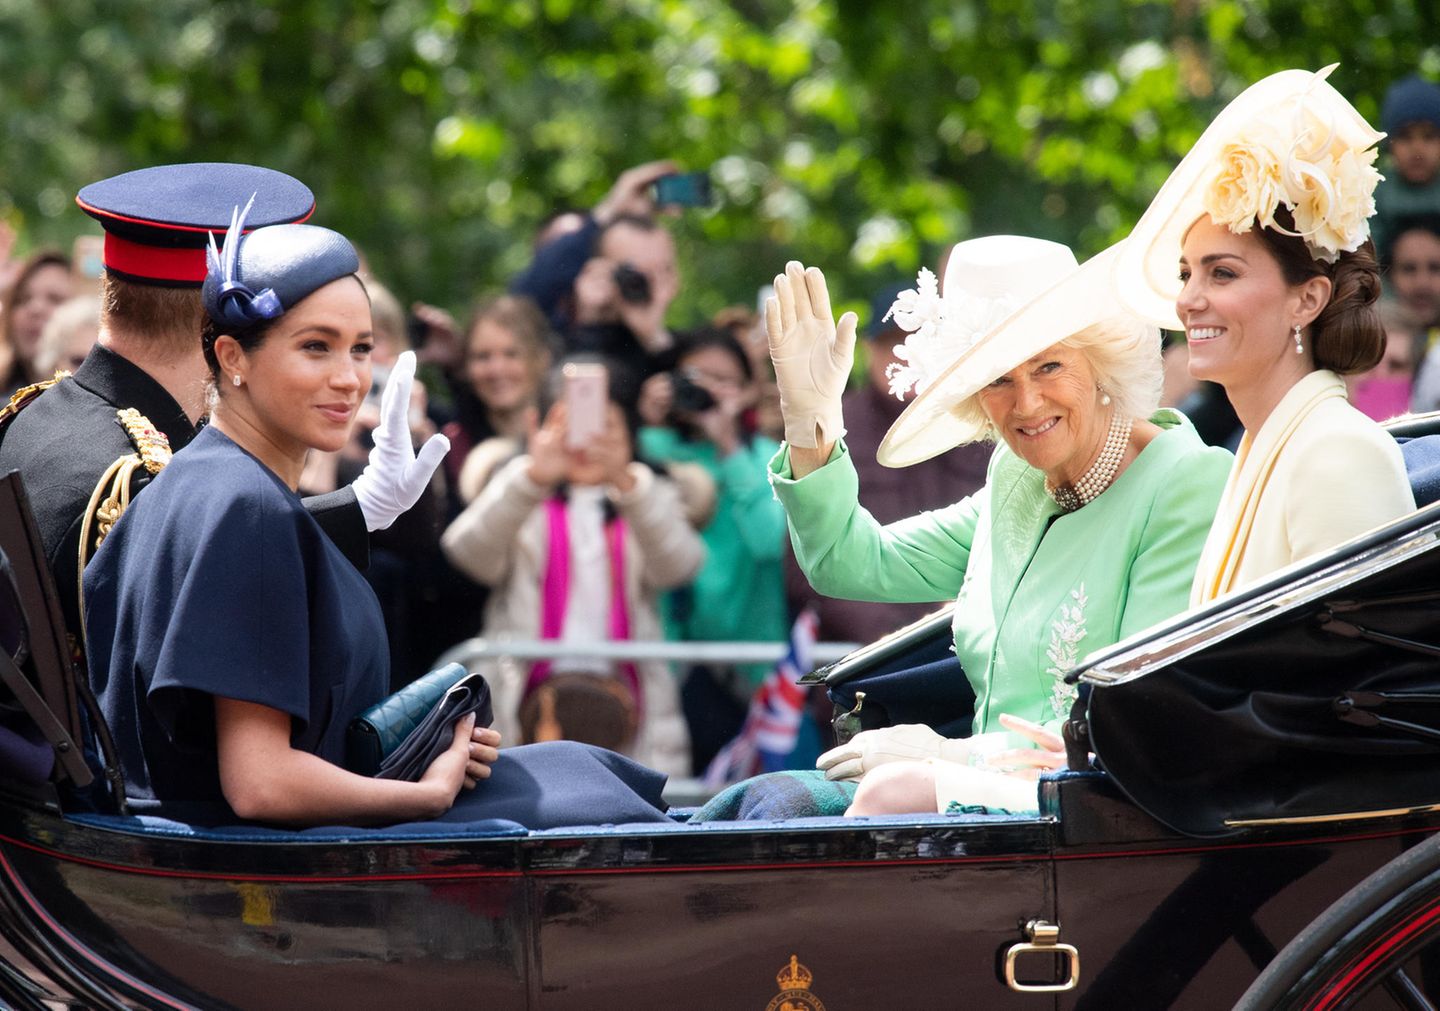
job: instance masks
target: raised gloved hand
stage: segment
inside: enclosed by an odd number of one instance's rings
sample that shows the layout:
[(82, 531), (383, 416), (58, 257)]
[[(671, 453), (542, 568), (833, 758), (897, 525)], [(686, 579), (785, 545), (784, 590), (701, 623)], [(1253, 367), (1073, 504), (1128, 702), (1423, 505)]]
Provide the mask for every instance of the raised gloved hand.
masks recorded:
[(933, 757), (966, 765), (970, 757), (970, 746), (966, 740), (945, 738), (925, 724), (905, 724), (861, 732), (846, 743), (823, 753), (817, 760), (817, 768), (824, 771), (828, 780), (856, 780), (879, 765), (900, 761), (920, 761)]
[(388, 378), (382, 394), (380, 423), (373, 431), (373, 446), (366, 467), (352, 486), (370, 532), (385, 529), (417, 502), (450, 446), (449, 440), (442, 434), (432, 435), (416, 454), (413, 446), (408, 418), (416, 363), (414, 351), (406, 351), (399, 356)]
[(818, 268), (806, 268), (792, 260), (775, 280), (775, 295), (766, 301), (766, 321), (770, 351), (775, 370), (787, 443), (810, 450), (845, 435), (840, 403), (853, 362), (857, 319), (854, 313), (847, 313), (835, 324), (824, 276)]

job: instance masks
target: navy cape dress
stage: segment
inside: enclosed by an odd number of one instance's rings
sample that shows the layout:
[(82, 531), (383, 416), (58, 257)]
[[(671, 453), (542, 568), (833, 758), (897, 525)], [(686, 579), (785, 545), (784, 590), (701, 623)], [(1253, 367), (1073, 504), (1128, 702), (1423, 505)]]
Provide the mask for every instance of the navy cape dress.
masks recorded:
[[(133, 502), (88, 566), (84, 583), (89, 675), (123, 763), (127, 794), (135, 810), (202, 824), (235, 822), (220, 787), (213, 703), (215, 695), (268, 706), (292, 717), (292, 746), (343, 766), (345, 729), (352, 718), (384, 695), (389, 679), (388, 646), (381, 612), (373, 590), (276, 475), (214, 427), (203, 430)], [(509, 819), (533, 829), (575, 825), (666, 820), (660, 795), (665, 776), (613, 753), (570, 741), (504, 749), (490, 776), (472, 791), (461, 791), (445, 822)]]

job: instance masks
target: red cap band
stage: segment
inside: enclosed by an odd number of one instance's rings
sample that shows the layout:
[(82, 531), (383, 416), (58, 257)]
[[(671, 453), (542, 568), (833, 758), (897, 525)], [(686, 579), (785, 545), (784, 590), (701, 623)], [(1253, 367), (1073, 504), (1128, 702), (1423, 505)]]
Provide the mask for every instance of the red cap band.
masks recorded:
[(104, 236), (104, 265), (126, 275), (159, 281), (203, 284), (207, 271), (205, 248), (165, 248), (146, 245), (129, 240), (107, 231)]

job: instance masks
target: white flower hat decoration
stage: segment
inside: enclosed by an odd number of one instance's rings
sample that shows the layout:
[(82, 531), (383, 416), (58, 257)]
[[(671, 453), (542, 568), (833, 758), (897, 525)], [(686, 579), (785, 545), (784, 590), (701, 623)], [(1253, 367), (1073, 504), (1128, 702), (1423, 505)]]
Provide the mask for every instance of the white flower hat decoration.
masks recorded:
[(933, 273), (922, 269), (917, 289), (902, 294), (889, 313), (910, 336), (894, 349), (901, 363), (891, 373), (891, 392), (902, 392), (913, 383), (919, 393), (887, 432), (877, 452), (878, 462), (889, 467), (911, 466), (954, 447), (986, 437), (986, 426), (953, 409), (1003, 375), (1072, 334), (1112, 318), (1124, 317), (1122, 328), (1142, 325), (1126, 313), (1115, 289), (1112, 271), (1120, 246), (1114, 246), (1078, 267), (1069, 247), (1041, 239), (1004, 235), (971, 240), (955, 245), (946, 268), (944, 286), (937, 292)]

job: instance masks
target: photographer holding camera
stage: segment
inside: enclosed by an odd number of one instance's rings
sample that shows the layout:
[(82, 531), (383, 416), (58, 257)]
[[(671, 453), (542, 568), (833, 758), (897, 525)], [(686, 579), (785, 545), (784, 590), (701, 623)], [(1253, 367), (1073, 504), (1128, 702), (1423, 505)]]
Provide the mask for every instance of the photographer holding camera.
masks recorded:
[(656, 215), (684, 206), (701, 206), (709, 202), (708, 178), (702, 173), (682, 176), (672, 161), (654, 161), (630, 168), (620, 175), (602, 200), (587, 214), (565, 213), (546, 225), (530, 266), (511, 281), (510, 292), (531, 297), (565, 339), (566, 349), (605, 353), (622, 360), (642, 378), (654, 371), (650, 357), (673, 343), (664, 325), (665, 315), (679, 288), (673, 240), (655, 221)]
[(566, 338), (570, 350), (604, 354), (618, 360), (640, 376), (648, 376), (656, 370), (655, 357), (669, 350), (675, 342), (665, 325), (665, 316), (680, 287), (674, 242), (669, 233), (652, 219), (624, 214), (609, 224), (599, 235), (593, 256), (586, 262), (574, 284), (572, 323)]

